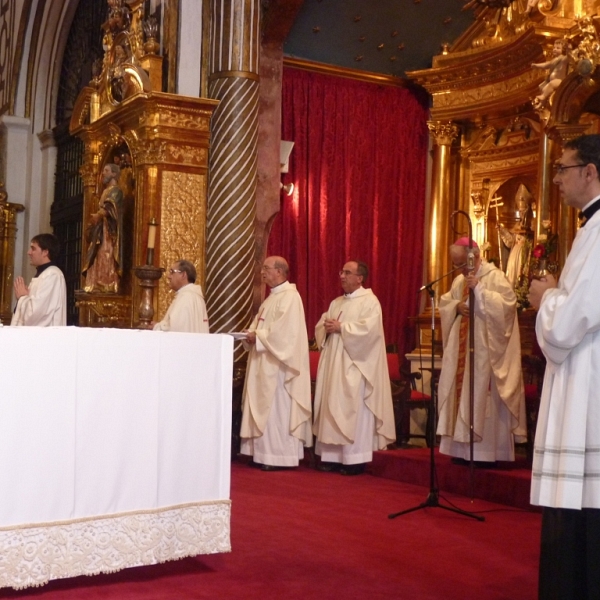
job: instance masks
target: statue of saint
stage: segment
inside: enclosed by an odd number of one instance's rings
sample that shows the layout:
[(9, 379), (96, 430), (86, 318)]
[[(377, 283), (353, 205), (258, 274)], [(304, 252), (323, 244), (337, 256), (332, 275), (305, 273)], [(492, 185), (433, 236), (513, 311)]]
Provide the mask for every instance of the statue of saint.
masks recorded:
[(500, 225), (499, 230), (500, 236), (504, 245), (510, 250), (506, 266), (506, 275), (513, 288), (518, 287), (520, 280), (526, 269), (527, 255), (525, 251), (528, 239), (532, 237), (531, 221), (533, 213), (531, 203), (532, 197), (525, 185), (521, 184), (518, 189), (515, 198), (518, 212), (519, 220), (511, 231)]
[(90, 223), (86, 231), (86, 238), (88, 245), (85, 266), (82, 273), (85, 277), (84, 291), (89, 292), (118, 292), (120, 280), (122, 273), (122, 234), (123, 212), (123, 193), (118, 184), (121, 169), (115, 164), (109, 163), (104, 166), (102, 180), (105, 188), (100, 199), (97, 212), (93, 213), (90, 218)]
[(554, 42), (553, 49), (553, 58), (549, 61), (542, 63), (534, 63), (530, 66), (537, 69), (548, 69), (549, 72), (546, 78), (539, 86), (540, 92), (533, 101), (534, 108), (542, 108), (547, 102), (549, 98), (565, 78), (567, 74), (569, 60), (568, 55), (569, 44), (567, 40), (563, 39), (558, 39)]

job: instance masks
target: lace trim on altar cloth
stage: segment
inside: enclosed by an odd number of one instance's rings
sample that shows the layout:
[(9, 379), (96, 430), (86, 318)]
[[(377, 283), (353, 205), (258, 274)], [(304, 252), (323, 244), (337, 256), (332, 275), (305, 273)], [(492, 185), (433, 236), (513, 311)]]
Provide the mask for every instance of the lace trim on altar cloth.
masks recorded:
[(0, 587), (22, 588), (42, 585), (54, 579), (114, 572), (130, 567), (155, 564), (197, 555), (230, 552), (230, 500), (221, 500), (212, 502), (193, 503), (163, 508), (49, 523), (0, 528)]

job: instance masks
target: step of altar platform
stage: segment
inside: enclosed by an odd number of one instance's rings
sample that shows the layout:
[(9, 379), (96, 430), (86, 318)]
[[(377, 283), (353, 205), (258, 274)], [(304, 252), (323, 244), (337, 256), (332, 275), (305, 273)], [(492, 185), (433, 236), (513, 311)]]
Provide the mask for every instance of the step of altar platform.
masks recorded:
[[(531, 468), (523, 457), (517, 457), (516, 462), (498, 462), (494, 468), (474, 468), (474, 478), (473, 497), (522, 509), (539, 510), (530, 504), (529, 499), (531, 480)], [(372, 475), (430, 488), (430, 450), (426, 448), (410, 447), (405, 449), (390, 450), (374, 452), (373, 461), (368, 470)], [(434, 452), (434, 459), (437, 476), (437, 486), (441, 498), (445, 492), (471, 497), (470, 466), (453, 464), (450, 457), (440, 454), (436, 448)]]

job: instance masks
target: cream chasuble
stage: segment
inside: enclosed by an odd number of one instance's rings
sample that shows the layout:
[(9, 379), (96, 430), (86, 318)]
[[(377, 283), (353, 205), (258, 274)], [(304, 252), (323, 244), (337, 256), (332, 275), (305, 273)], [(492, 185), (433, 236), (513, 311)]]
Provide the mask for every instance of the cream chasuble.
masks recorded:
[(39, 276), (32, 278), (28, 288), (29, 294), (19, 298), (16, 309), (11, 320), (11, 326), (66, 326), (66, 283), (62, 272), (57, 266), (48, 266)]
[(208, 318), (203, 293), (200, 285), (192, 284), (187, 284), (178, 290), (163, 319), (154, 325), (154, 330), (201, 333), (209, 333), (209, 327)]
[[(475, 289), (475, 333), (474, 350), (475, 364), (474, 387), (474, 428), (475, 456), (476, 460), (514, 460), (514, 435), (519, 442), (526, 438), (526, 420), (521, 361), (520, 339), (516, 309), (516, 296), (504, 273), (491, 264), (483, 262), (476, 275), (480, 282)], [(456, 398), (456, 379), (458, 362), (460, 325), (463, 318), (457, 312), (457, 307), (462, 298), (465, 277), (459, 274), (454, 280), (450, 291), (441, 297), (439, 306), (444, 348), (441, 373), (438, 388), (439, 423), (437, 433), (442, 436), (441, 452), (466, 458), (466, 447), (459, 448), (448, 443), (468, 444), (470, 427), (469, 404), (469, 361), (467, 356), (460, 400)], [(485, 454), (477, 457), (477, 451), (483, 448)]]
[[(348, 296), (341, 296), (334, 300), (317, 325), (315, 331), (317, 343), (322, 350), (319, 362), (315, 395), (315, 419), (313, 431), (319, 441), (326, 444), (346, 445), (354, 443), (359, 403), (364, 402), (375, 418), (373, 449), (383, 449), (395, 440), (395, 427), (380, 302), (370, 289), (360, 288)], [(327, 317), (341, 321), (341, 333), (326, 335), (323, 322)], [(364, 382), (364, 394), (360, 390)]]
[(241, 430), (241, 438), (258, 438), (264, 434), (276, 396), (282, 396), (291, 403), (290, 418), (286, 433), (295, 437), (306, 446), (312, 446), (311, 419), (311, 395), (308, 340), (302, 300), (293, 283), (286, 282), (272, 288), (248, 330), (256, 332), (257, 345), (245, 345), (250, 349), (242, 403), (243, 411)]

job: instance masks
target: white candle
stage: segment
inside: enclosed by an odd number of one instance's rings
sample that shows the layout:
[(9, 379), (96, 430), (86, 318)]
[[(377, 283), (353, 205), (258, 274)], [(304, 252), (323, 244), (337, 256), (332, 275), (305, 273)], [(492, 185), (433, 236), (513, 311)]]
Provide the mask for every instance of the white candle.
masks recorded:
[(148, 241), (147, 249), (154, 249), (155, 245), (156, 237), (157, 222), (153, 218), (149, 224)]

